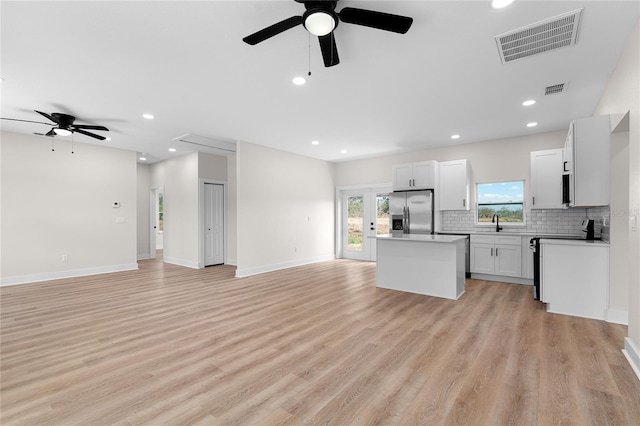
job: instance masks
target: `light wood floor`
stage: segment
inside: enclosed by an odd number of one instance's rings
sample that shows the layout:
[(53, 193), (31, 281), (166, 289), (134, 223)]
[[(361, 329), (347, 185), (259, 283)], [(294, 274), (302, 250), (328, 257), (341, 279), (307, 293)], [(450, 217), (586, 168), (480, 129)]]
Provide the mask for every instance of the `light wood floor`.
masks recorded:
[(190, 424), (407, 424), (622, 425), (640, 424), (640, 383), (620, 351), (627, 327), (598, 321), (545, 313), (542, 305), (531, 300), (531, 287), (467, 279), (467, 291), (459, 302), (375, 288), (375, 264), (343, 260), (332, 261), (241, 279), (234, 278), (234, 267), (224, 266), (195, 270), (144, 260), (137, 271), (1, 288), (1, 424), (58, 425), (119, 424), (179, 425)]

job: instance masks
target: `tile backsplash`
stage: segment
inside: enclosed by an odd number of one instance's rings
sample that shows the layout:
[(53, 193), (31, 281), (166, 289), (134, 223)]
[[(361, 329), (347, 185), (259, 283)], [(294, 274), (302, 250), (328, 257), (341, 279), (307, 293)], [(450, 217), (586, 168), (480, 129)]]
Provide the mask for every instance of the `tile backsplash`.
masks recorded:
[[(609, 207), (597, 207), (591, 208), (552, 209), (544, 210), (525, 210), (525, 225), (519, 226), (503, 226), (503, 232), (521, 232), (543, 234), (557, 234), (583, 236), (584, 234), (581, 229), (581, 223), (584, 218), (594, 219), (595, 237), (609, 242), (609, 222), (610, 212)], [(483, 225), (475, 225), (476, 213), (474, 209), (467, 211), (441, 211), (441, 227), (443, 232), (493, 232), (495, 227)]]

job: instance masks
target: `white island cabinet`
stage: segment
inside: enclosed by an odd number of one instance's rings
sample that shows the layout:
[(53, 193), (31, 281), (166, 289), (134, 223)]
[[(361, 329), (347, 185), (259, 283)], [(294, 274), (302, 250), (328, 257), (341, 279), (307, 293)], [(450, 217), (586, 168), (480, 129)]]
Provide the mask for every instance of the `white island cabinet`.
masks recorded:
[(377, 237), (377, 287), (451, 299), (458, 299), (465, 291), (465, 253), (466, 237), (449, 235), (426, 235), (410, 234), (397, 237), (389, 235)]

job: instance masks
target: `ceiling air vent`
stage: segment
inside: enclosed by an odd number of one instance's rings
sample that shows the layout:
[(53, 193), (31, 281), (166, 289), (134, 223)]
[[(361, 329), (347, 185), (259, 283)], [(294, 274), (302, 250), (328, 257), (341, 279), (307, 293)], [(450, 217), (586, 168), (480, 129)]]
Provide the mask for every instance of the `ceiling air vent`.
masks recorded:
[(228, 155), (236, 152), (236, 143), (232, 140), (221, 138), (214, 138), (216, 139), (188, 133), (171, 139), (175, 141), (191, 145), (200, 151), (218, 155)]
[(497, 35), (495, 38), (502, 63), (508, 63), (513, 61), (542, 53), (559, 48), (568, 46), (576, 43), (581, 16), (583, 9), (579, 9), (514, 30)]
[(565, 91), (566, 89), (566, 83), (559, 83), (561, 84), (550, 85), (552, 86), (546, 86), (544, 95), (551, 95), (561, 93)]

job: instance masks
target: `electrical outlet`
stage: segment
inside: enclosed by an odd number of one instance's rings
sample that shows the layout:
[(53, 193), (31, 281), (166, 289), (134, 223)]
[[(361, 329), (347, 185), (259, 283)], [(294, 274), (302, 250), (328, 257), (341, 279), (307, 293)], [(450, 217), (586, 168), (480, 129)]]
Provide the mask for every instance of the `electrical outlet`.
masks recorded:
[(64, 253), (63, 255), (62, 253), (61, 260), (63, 262), (67, 262), (67, 260), (68, 258), (66, 253)]

